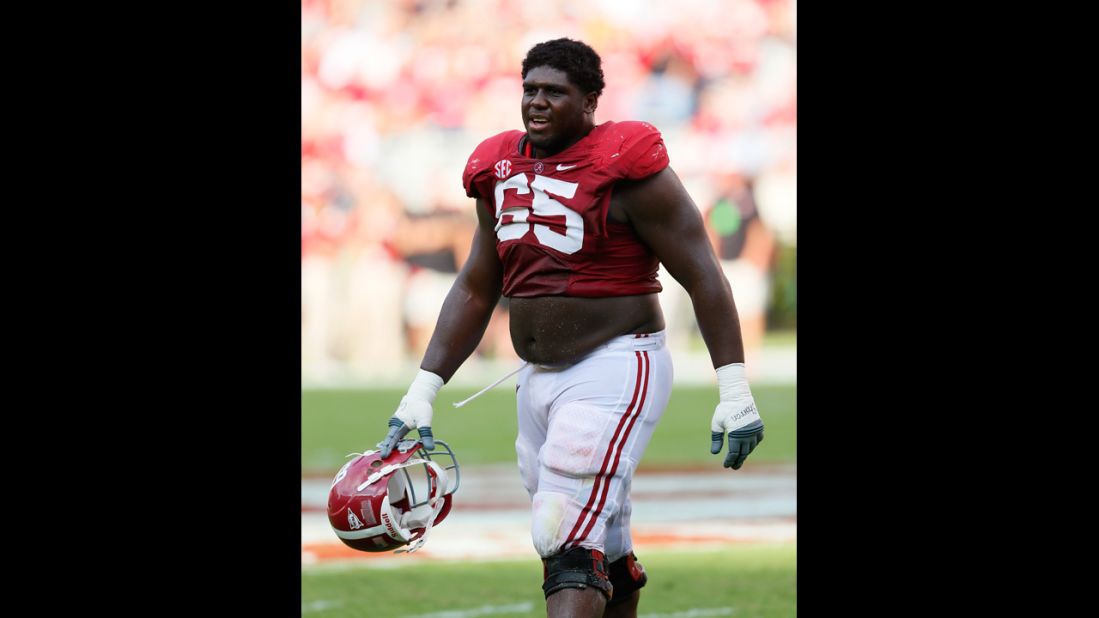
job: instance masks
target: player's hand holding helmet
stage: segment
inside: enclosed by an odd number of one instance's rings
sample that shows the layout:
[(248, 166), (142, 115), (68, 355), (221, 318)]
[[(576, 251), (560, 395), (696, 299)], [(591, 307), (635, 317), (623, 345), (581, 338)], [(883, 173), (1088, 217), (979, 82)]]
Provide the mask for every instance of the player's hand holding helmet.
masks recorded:
[(417, 429), (424, 448), (430, 451), (435, 448), (432, 430), (433, 403), (437, 393), (443, 384), (443, 379), (436, 374), (421, 369), (410, 386), (407, 393), (401, 400), (397, 410), (388, 422), (389, 429), (384, 439), (377, 445), (383, 458), (390, 455), (395, 445), (413, 428)]
[(721, 450), (725, 435), (728, 434), (728, 450), (724, 463), (724, 467), (736, 470), (740, 468), (748, 456), (763, 439), (764, 426), (749, 388), (743, 363), (734, 363), (717, 369), (719, 392), (719, 402), (712, 417), (711, 428), (711, 454), (718, 454)]

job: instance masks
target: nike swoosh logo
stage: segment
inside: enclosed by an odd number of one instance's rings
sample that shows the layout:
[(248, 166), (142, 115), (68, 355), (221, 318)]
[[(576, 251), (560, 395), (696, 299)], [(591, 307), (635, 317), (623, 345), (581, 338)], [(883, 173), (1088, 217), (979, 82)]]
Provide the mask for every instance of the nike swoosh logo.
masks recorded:
[(576, 165), (577, 164), (565, 166), (567, 165), (558, 164), (556, 168), (558, 172), (559, 171), (562, 171), (570, 169), (576, 167)]

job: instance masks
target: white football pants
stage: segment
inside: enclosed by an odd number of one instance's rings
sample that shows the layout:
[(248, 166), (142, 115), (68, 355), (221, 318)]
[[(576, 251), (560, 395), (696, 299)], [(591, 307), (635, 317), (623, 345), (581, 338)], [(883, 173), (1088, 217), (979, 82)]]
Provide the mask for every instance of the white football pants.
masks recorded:
[(560, 368), (528, 364), (519, 374), (517, 386), (518, 436), (516, 444), (520, 474), (532, 501), (532, 537), (535, 548), (543, 559), (577, 546), (602, 551), (610, 563), (633, 550), (629, 527), (631, 510), (629, 495), (632, 476), (669, 401), (673, 376), (671, 359), (663, 332), (616, 337), (574, 364)]

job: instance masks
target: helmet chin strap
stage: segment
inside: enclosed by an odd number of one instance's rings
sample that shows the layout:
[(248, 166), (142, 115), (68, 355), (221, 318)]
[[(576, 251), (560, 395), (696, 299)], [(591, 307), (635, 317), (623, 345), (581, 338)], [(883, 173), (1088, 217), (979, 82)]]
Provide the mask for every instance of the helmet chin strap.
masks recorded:
[[(397, 549), (394, 553), (412, 553), (418, 550), (425, 544), (435, 521), (445, 505), (444, 494), (448, 484), (448, 476), (446, 470), (438, 464), (432, 461), (426, 461), (427, 465), (436, 473), (434, 494), (429, 500), (428, 505), (424, 505), (409, 512), (409, 516), (416, 510), (421, 509), (425, 506), (431, 506), (432, 509), (427, 520), (423, 534), (406, 548)], [(409, 522), (416, 520), (410, 516)]]
[[(430, 498), (428, 504), (417, 507), (407, 512), (407, 516), (403, 522), (389, 505), (390, 517), (394, 523), (399, 522), (401, 527), (398, 532), (407, 539), (412, 534), (410, 528), (419, 526), (408, 526), (413, 522), (420, 523), (419, 518), (411, 515), (417, 511), (423, 514), (424, 507), (432, 508), (426, 520), (424, 533), (406, 549), (398, 549), (394, 553), (410, 553), (414, 552), (423, 546), (435, 521), (445, 504), (443, 496), (448, 485), (448, 475), (445, 469), (434, 461), (418, 458), (414, 458), (401, 463), (387, 465), (369, 476), (367, 480), (358, 486), (355, 490), (360, 491), (395, 471), (415, 465), (427, 465), (435, 474), (434, 492)], [(385, 504), (389, 504), (387, 496)]]

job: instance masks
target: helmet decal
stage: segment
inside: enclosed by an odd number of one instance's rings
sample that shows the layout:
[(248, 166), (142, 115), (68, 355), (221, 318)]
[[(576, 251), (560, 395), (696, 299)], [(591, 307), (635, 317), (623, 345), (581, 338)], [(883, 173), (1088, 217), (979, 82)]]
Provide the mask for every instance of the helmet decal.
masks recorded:
[(349, 508), (347, 511), (348, 526), (353, 530), (357, 530), (365, 525), (358, 519), (353, 511)]

